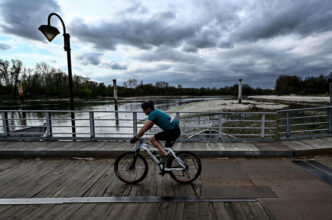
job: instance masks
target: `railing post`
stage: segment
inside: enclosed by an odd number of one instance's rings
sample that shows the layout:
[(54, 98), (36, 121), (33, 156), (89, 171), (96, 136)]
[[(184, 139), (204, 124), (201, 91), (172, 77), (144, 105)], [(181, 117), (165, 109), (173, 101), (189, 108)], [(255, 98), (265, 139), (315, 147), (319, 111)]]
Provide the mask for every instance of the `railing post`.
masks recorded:
[(218, 119), (219, 123), (219, 127), (218, 132), (220, 139), (222, 136), (222, 131), (223, 123), (222, 114), (219, 114), (219, 118)]
[(137, 112), (133, 112), (133, 136), (136, 136), (137, 134)]
[(265, 133), (265, 114), (262, 114), (261, 119), (261, 139), (264, 139)]
[(52, 129), (51, 116), (50, 112), (45, 113), (46, 115), (46, 131), (47, 137), (52, 137)]
[(332, 108), (330, 107), (328, 107), (328, 132), (331, 133), (332, 133)]
[(275, 127), (275, 141), (279, 141), (279, 111), (276, 112)]
[(8, 137), (9, 135), (9, 131), (8, 120), (8, 116), (7, 112), (2, 112), (2, 120), (3, 128), (4, 136)]
[(285, 117), (286, 121), (286, 136), (289, 137), (290, 135), (290, 114), (287, 110)]
[(176, 112), (176, 120), (180, 121), (180, 113), (178, 112)]
[(94, 117), (94, 112), (89, 112), (90, 129), (90, 138), (95, 138), (95, 132)]

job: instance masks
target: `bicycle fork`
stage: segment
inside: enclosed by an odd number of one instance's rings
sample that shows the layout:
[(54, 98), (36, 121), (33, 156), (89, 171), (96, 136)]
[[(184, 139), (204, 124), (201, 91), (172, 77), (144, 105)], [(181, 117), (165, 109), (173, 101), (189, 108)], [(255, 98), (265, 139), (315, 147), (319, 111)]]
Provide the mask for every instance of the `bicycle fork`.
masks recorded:
[(133, 159), (131, 165), (130, 164), (129, 170), (135, 170), (135, 167), (137, 159), (137, 155), (140, 149), (137, 149), (134, 154), (133, 157)]

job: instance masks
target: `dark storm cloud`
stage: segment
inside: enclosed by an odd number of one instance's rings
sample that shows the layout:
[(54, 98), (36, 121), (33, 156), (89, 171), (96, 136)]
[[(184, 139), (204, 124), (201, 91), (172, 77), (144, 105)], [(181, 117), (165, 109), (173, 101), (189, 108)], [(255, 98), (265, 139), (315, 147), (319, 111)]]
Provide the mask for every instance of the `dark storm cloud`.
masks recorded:
[(10, 45), (4, 43), (0, 43), (0, 50), (8, 50), (12, 48)]
[(0, 26), (3, 32), (30, 39), (37, 40), (45, 39), (44, 38), (37, 28), (42, 24), (47, 24), (47, 16), (52, 12), (59, 12), (60, 9), (57, 3), (53, 0), (8, 0), (0, 5), (1, 15), (6, 24)]
[[(130, 16), (127, 14), (137, 14), (140, 8), (146, 8), (138, 4), (134, 7), (127, 10), (123, 14), (118, 16), (116, 21), (111, 21), (103, 20), (96, 24), (86, 24), (83, 20), (79, 19), (74, 20), (70, 25), (73, 35), (83, 41), (92, 43), (97, 48), (115, 50), (116, 46), (120, 44), (134, 46), (143, 49), (150, 49), (154, 47), (167, 46), (178, 47), (185, 43), (183, 50), (189, 52), (196, 52), (198, 48), (223, 47), (231, 47), (230, 42), (219, 39), (222, 35), (222, 31), (226, 30), (235, 22), (236, 18), (234, 14), (225, 9), (221, 6), (209, 5), (211, 8), (215, 6), (213, 13), (207, 12), (209, 14), (215, 14), (215, 18), (210, 15), (207, 17), (196, 15), (195, 19), (191, 19), (187, 20), (183, 18), (178, 18), (175, 10), (164, 11), (150, 14), (148, 17), (143, 17)], [(143, 11), (147, 14), (147, 9)], [(203, 10), (209, 11), (209, 8)]]
[(307, 36), (314, 33), (318, 33), (328, 31), (330, 31), (332, 27), (331, 19), (332, 19), (332, 1), (310, 0), (312, 1), (295, 0), (297, 1), (268, 1), (261, 4), (257, 4), (249, 11), (250, 15), (245, 22), (242, 22), (240, 26), (233, 32), (231, 36), (235, 41), (246, 40), (253, 40), (264, 39), (282, 35), (286, 35), (292, 33), (298, 34), (302, 36)]
[(125, 70), (127, 69), (127, 65), (123, 64), (120, 64), (114, 61), (111, 61), (107, 62), (103, 62), (101, 65), (105, 68), (107, 68), (115, 70)]
[(154, 46), (166, 45), (177, 46), (185, 39), (193, 35), (196, 30), (196, 24), (187, 24), (183, 23), (175, 25), (173, 23), (176, 17), (173, 12), (164, 12), (162, 13), (154, 14), (148, 19), (130, 18), (116, 22), (104, 21), (97, 25), (88, 25), (84, 23), (84, 21), (77, 19), (71, 23), (71, 29), (72, 35), (80, 39), (80, 40), (92, 43), (97, 48), (113, 50), (115, 49), (116, 45), (120, 44), (134, 46), (143, 49), (150, 49)]
[(103, 53), (97, 52), (93, 52), (89, 53), (86, 53), (78, 57), (78, 61), (79, 59), (83, 65), (99, 65), (101, 62), (101, 58), (103, 55)]
[[(125, 13), (117, 22), (107, 21), (103, 21), (99, 24), (95, 25), (88, 25), (81, 20), (77, 20), (71, 23), (73, 34), (81, 40), (93, 43), (96, 47), (106, 49), (114, 50), (117, 44), (122, 44), (134, 46), (143, 49), (149, 49), (155, 46), (166, 45), (176, 47), (183, 45), (183, 51), (193, 53), (202, 48), (231, 48), (237, 43), (244, 41), (255, 41), (261, 39), (266, 39), (281, 35), (285, 35), (291, 33), (295, 33), (303, 36), (307, 36), (313, 33), (318, 33), (331, 30), (332, 26), (332, 2), (328, 1), (314, 0), (310, 1), (296, 0), (292, 1), (281, 0), (277, 1), (259, 2), (249, 3), (244, 1), (224, 2), (206, 1), (198, 5), (201, 9), (201, 14), (195, 15), (195, 19), (191, 19), (184, 21), (177, 17), (176, 10), (160, 12), (144, 19), (129, 16)], [(127, 10), (134, 13), (145, 6), (137, 4)], [(246, 11), (243, 16), (240, 15), (242, 11)], [(145, 14), (148, 9), (144, 9)]]
[(151, 62), (152, 61), (170, 61), (174, 62), (191, 63), (198, 63), (202, 62), (202, 59), (201, 59), (195, 55), (185, 53), (177, 50), (172, 47), (165, 46), (161, 46), (152, 51), (148, 51), (143, 53), (136, 58), (143, 61)]
[(81, 64), (86, 65), (93, 65), (109, 69), (118, 70), (125, 70), (127, 69), (127, 65), (123, 64), (120, 64), (114, 61), (104, 61), (103, 62), (102, 57), (104, 54), (100, 52), (89, 52), (91, 53), (86, 53), (79, 56), (77, 59), (80, 60)]

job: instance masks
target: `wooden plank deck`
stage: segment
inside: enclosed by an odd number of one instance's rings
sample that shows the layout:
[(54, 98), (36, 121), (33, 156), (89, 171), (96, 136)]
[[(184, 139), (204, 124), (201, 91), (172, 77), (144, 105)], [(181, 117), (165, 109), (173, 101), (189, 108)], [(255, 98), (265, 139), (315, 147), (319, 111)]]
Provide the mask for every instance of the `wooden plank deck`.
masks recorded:
[[(172, 147), (176, 151), (185, 151), (187, 150), (195, 152), (199, 156), (231, 156), (243, 157), (252, 156), (275, 157), (290, 157), (296, 155), (311, 155), (327, 153), (332, 153), (332, 137), (325, 137), (325, 138), (294, 140), (275, 142), (240, 143), (205, 142), (178, 142)], [(113, 142), (109, 141), (90, 142), (84, 141), (48, 141), (33, 142), (19, 141), (0, 141), (0, 157), (5, 158), (38, 157), (102, 157), (107, 158), (118, 155), (126, 151), (133, 151), (137, 146), (124, 141)]]
[[(177, 142), (173, 147), (174, 150), (207, 151), (259, 151), (263, 149), (268, 150), (271, 144), (271, 150), (302, 150), (319, 149), (332, 148), (332, 137), (325, 137), (325, 138), (294, 140), (269, 143), (270, 142), (254, 143), (234, 143), (212, 142)], [(22, 141), (0, 141), (0, 151), (25, 150), (79, 150), (114, 151), (122, 151), (133, 150), (136, 146), (124, 141), (115, 142), (103, 141), (96, 142), (90, 141), (78, 141), (74, 142), (70, 141), (52, 141), (48, 142), (44, 141), (39, 142), (37, 141), (32, 142)]]
[[(116, 178), (113, 169), (114, 159), (86, 160), (23, 160), (13, 159), (11, 160), (0, 160), (0, 198), (51, 198), (74, 197), (108, 197), (112, 196), (121, 197), (153, 196), (172, 197), (193, 197), (202, 195), (202, 179), (197, 180), (194, 184), (178, 184), (167, 175), (162, 177), (158, 174), (159, 170), (150, 161), (149, 174), (143, 182), (137, 185), (128, 185), (123, 183)], [(259, 202), (172, 202), (150, 203), (138, 202), (140, 203), (114, 203), (66, 204), (56, 205), (52, 204), (36, 205), (0, 205), (0, 219), (6, 219), (101, 219), (109, 218), (126, 219), (240, 219), (269, 219)]]

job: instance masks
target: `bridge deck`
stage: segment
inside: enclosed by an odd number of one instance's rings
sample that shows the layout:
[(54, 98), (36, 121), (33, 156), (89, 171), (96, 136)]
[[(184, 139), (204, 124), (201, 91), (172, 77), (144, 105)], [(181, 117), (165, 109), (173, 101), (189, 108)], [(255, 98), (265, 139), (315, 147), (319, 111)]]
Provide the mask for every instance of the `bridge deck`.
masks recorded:
[[(162, 178), (158, 173), (157, 167), (150, 163), (148, 177), (139, 185), (127, 185), (119, 181), (115, 176), (113, 169), (114, 160), (97, 160), (93, 161), (85, 160), (0, 160), (0, 198), (57, 198), (80, 197), (151, 197), (182, 197), (189, 198), (202, 196), (202, 180), (200, 179), (193, 184), (188, 185), (178, 184), (167, 175)], [(141, 202), (125, 203), (55, 204), (33, 205), (0, 205), (0, 217), (7, 218), (13, 217), (22, 218), (48, 218), (69, 219), (96, 218), (100, 219), (117, 216), (121, 219), (227, 219), (235, 218), (246, 219), (251, 216), (255, 219), (269, 219), (259, 201), (219, 202), (184, 202), (163, 202), (151, 203)]]
[[(288, 159), (222, 159), (203, 159), (203, 171), (200, 179), (191, 185), (178, 184), (167, 175), (161, 177), (158, 173), (157, 167), (150, 162), (148, 177), (138, 185), (126, 185), (116, 178), (113, 169), (114, 159), (80, 160), (72, 160), (68, 159), (54, 160), (22, 159), (0, 160), (0, 219), (103, 219), (107, 218), (130, 219), (267, 219), (329, 219), (332, 214), (332, 193), (331, 186), (324, 181), (312, 175)], [(212, 201), (208, 202), (204, 201), (190, 202), (186, 201), (172, 202), (148, 202), (140, 201), (125, 203), (114, 202), (98, 203), (80, 203), (54, 204), (10, 205), (2, 203), (2, 199), (29, 198), (63, 198), (77, 197), (82, 198), (96, 197), (137, 198), (141, 196), (148, 197), (164, 197), (164, 196), (189, 198), (198, 196), (203, 199), (208, 197), (223, 198), (227, 200), (223, 202)], [(318, 162), (330, 168), (332, 163), (331, 157), (318, 158)], [(233, 198), (243, 199), (243, 201), (230, 201)]]
[[(332, 152), (332, 137), (326, 137), (324, 138), (313, 139), (293, 140), (267, 143), (232, 143), (210, 142), (179, 142), (174, 145), (173, 150), (188, 150), (196, 152), (196, 154), (203, 156), (290, 156), (307, 154), (305, 152)], [(127, 142), (107, 142), (109, 141), (93, 142), (78, 141), (74, 142), (70, 141), (34, 142), (0, 141), (0, 156), (5, 157), (12, 156), (16, 157), (25, 156), (73, 156), (84, 157), (88, 156), (92, 157), (97, 156), (112, 156), (134, 149), (134, 145)]]

